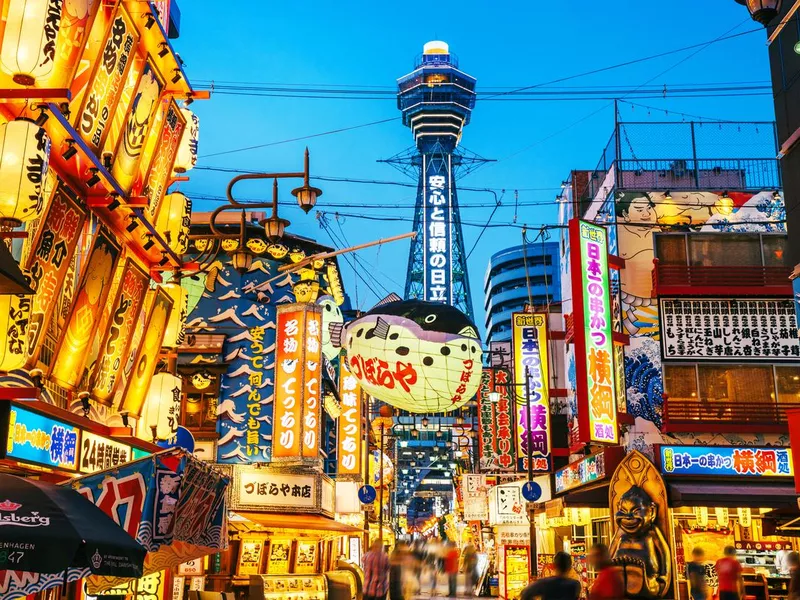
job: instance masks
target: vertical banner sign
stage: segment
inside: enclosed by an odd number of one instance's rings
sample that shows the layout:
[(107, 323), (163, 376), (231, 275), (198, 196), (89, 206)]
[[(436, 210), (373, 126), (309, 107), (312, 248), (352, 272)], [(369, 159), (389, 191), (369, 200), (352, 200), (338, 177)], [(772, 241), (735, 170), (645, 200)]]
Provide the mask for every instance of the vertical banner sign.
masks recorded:
[(95, 236), (63, 337), (53, 363), (52, 377), (65, 387), (74, 388), (82, 378), (90, 347), (95, 337), (102, 310), (107, 301), (120, 251), (119, 247), (104, 229), (100, 229)]
[[(510, 371), (505, 368), (490, 368), (483, 371), (478, 396), (480, 469), (491, 472), (516, 470), (512, 412), (513, 402), (509, 385), (511, 381)], [(497, 402), (490, 402), (489, 393), (497, 393), (499, 397)]]
[(260, 390), (263, 383), (264, 340), (265, 326), (257, 326), (249, 329), (251, 361), (248, 377), (248, 392), (247, 403), (248, 417), (246, 439), (246, 455), (256, 457), (260, 455), (260, 422), (263, 418), (262, 413), (262, 400)]
[(58, 186), (38, 229), (35, 241), (24, 268), (30, 273), (29, 284), (36, 294), (32, 298), (31, 319), (27, 330), (28, 338), (28, 359), (31, 364), (36, 360), (40, 343), (43, 339), (57, 302), (58, 296), (86, 218), (86, 214), (64, 183), (59, 181)]
[(129, 377), (123, 398), (121, 409), (136, 417), (140, 416), (147, 394), (151, 379), (154, 373), (169, 317), (173, 308), (173, 300), (163, 288), (159, 288), (154, 303), (153, 309), (131, 373)]
[(91, 86), (84, 99), (82, 107), (78, 114), (77, 127), (86, 143), (96, 152), (101, 148), (110, 122), (113, 117), (132, 58), (132, 54), (138, 44), (139, 36), (124, 5), (120, 3), (106, 35), (104, 48), (96, 63)]
[(107, 403), (112, 397), (118, 381), (118, 373), (122, 366), (122, 359), (127, 353), (133, 330), (148, 284), (149, 278), (132, 260), (128, 258), (115, 301), (112, 306), (111, 318), (100, 346), (100, 353), (91, 388), (91, 395), (100, 402)]
[(789, 438), (791, 455), (793, 464), (798, 466), (794, 470), (794, 480), (796, 493), (800, 495), (800, 407), (795, 408), (790, 408), (786, 409), (786, 413), (789, 427)]
[(337, 475), (357, 476), (361, 475), (363, 425), (362, 420), (362, 391), (357, 379), (349, 370), (345, 360), (340, 360), (339, 394), (341, 399), (342, 409), (337, 425)]
[(179, 143), (186, 125), (185, 120), (175, 102), (171, 101), (166, 108), (166, 112), (159, 140), (141, 193), (148, 199), (148, 206), (147, 213), (151, 222), (153, 222), (163, 198), (172, 169)]
[(321, 355), (321, 315), (319, 306), (307, 304), (288, 304), (277, 307), (274, 416), (273, 421), (273, 458), (282, 461), (318, 457), (320, 428)]
[(57, 29), (57, 37), (54, 44), (55, 56), (53, 70), (44, 87), (57, 88), (70, 87), (73, 78), (95, 18), (100, 8), (101, 0), (89, 0), (78, 5), (68, 2), (63, 8), (63, 14)]
[[(524, 471), (528, 470), (528, 449), (530, 444), (533, 473), (549, 472), (551, 468), (551, 452), (547, 328), (547, 314), (512, 313), (512, 334), (513, 344), (515, 385), (517, 405), (516, 415), (518, 468)], [(531, 398), (526, 398), (525, 374), (527, 369), (528, 375), (528, 392)], [(530, 414), (526, 415), (528, 403), (530, 406)]]
[(129, 193), (135, 179), (141, 159), (146, 139), (155, 120), (162, 89), (162, 85), (150, 63), (147, 63), (136, 86), (122, 133), (119, 139), (112, 168), (112, 174), (123, 189)]
[(452, 224), (451, 172), (450, 157), (443, 159), (423, 154), (423, 193), (425, 201), (423, 211), (423, 226), (424, 238), (423, 251), (424, 265), (423, 282), (424, 300), (453, 305), (452, 270)]
[(612, 317), (610, 295), (610, 282), (608, 266), (607, 233), (604, 227), (573, 218), (569, 223), (569, 239), (571, 250), (571, 267), (575, 340), (578, 410), (577, 423), (580, 442), (588, 442), (618, 444), (617, 409), (615, 395), (615, 371), (613, 361)]

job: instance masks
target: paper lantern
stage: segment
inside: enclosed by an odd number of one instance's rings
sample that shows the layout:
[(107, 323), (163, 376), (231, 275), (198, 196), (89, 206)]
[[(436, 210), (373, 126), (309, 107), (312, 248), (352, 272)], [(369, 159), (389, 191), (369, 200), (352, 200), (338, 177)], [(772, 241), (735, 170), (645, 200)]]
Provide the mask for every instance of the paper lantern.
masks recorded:
[(472, 399), (478, 388), (482, 371), (480, 342), (475, 325), (461, 312), (452, 306), (415, 300), (390, 302), (375, 308), (346, 327), (343, 338), (349, 368), (370, 395), (392, 406), (415, 413), (430, 413), (451, 411), (459, 408)]
[(163, 347), (170, 348), (176, 348), (183, 343), (185, 336), (185, 324), (188, 313), (188, 305), (189, 301), (188, 290), (184, 289), (180, 282), (172, 281), (162, 286), (173, 300), (173, 307), (168, 320), (162, 344)]
[(2, 337), (0, 348), (0, 372), (12, 371), (23, 367), (27, 358), (27, 340), (26, 329), (30, 319), (32, 304), (32, 297), (21, 295), (0, 295), (0, 330)]
[(199, 123), (199, 117), (186, 107), (180, 109), (186, 121), (186, 125), (179, 144), (174, 163), (173, 170), (177, 173), (181, 174), (191, 170), (196, 165), (198, 149)]
[(748, 507), (737, 507), (738, 518), (740, 526), (745, 527), (751, 527), (751, 509)]
[(0, 218), (16, 224), (32, 220), (40, 216), (43, 206), (44, 190), (47, 176), (50, 146), (49, 138), (44, 130), (28, 119), (17, 119), (0, 126)]
[(299, 303), (312, 303), (316, 301), (319, 294), (320, 286), (318, 277), (314, 269), (304, 268), (299, 270), (299, 279), (295, 280), (292, 285), (293, 292), (295, 296), (295, 301)]
[[(371, 484), (375, 486), (381, 486), (388, 487), (394, 479), (394, 466), (390, 457), (380, 451), (376, 450), (371, 453), (370, 460), (370, 474)], [(382, 472), (381, 470), (381, 454), (383, 454)]]
[(707, 527), (709, 515), (707, 507), (696, 507), (694, 508), (696, 522), (699, 527)]
[(8, 4), (8, 12), (2, 44), (0, 48), (0, 66), (2, 70), (12, 76), (15, 83), (26, 86), (33, 86), (37, 80), (47, 76), (52, 72), (56, 56), (56, 42), (61, 22), (62, 0), (14, 0)]
[(170, 247), (176, 254), (181, 255), (187, 251), (189, 242), (189, 230), (191, 222), (192, 204), (190, 199), (180, 192), (174, 192), (164, 197), (156, 221), (156, 228), (166, 239)]
[(147, 393), (143, 424), (148, 430), (146, 434), (155, 426), (155, 437), (159, 440), (170, 440), (177, 434), (180, 418), (182, 379), (169, 373), (157, 373), (152, 379)]
[(727, 527), (729, 523), (729, 512), (728, 508), (722, 507), (715, 507), (715, 516), (717, 523), (718, 527)]

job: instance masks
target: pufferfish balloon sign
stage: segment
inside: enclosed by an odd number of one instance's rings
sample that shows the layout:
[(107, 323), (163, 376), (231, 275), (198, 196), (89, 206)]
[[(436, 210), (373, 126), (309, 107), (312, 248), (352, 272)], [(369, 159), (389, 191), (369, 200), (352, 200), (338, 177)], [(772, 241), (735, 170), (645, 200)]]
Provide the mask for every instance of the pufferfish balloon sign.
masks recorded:
[(472, 398), (478, 389), (482, 370), (480, 342), (475, 325), (459, 310), (450, 306), (416, 300), (392, 302), (377, 306), (360, 318), (346, 325), (341, 339), (350, 371), (359, 381), (367, 393), (397, 408), (412, 412), (423, 413), (452, 411), (462, 406)]

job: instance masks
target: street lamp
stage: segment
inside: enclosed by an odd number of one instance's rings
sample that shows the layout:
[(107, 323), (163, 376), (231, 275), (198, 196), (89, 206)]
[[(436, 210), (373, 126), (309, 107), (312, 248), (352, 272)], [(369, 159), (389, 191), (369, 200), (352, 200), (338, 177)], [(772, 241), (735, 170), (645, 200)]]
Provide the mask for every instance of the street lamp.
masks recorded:
[(766, 27), (778, 14), (781, 8), (782, 0), (734, 0), (738, 3), (747, 6), (747, 7), (753, 19)]
[(322, 195), (322, 191), (318, 188), (309, 185), (308, 153), (306, 150), (305, 159), (305, 174), (303, 186), (295, 189), (291, 192), (296, 198), (301, 209), (307, 214), (315, 205), (319, 196)]

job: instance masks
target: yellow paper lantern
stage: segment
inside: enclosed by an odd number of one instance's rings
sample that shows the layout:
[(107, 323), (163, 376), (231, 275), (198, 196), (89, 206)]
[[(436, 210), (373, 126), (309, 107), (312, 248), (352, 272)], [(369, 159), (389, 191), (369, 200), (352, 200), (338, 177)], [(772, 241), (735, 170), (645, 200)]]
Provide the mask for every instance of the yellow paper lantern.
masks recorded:
[(183, 343), (185, 336), (185, 324), (188, 313), (188, 290), (182, 287), (179, 282), (172, 281), (162, 286), (173, 300), (173, 307), (168, 320), (162, 344), (163, 347), (170, 348), (176, 348)]
[(315, 302), (319, 294), (320, 287), (317, 274), (313, 269), (299, 269), (300, 278), (292, 284), (296, 302), (303, 303), (311, 303)]
[(147, 430), (144, 435), (149, 435), (155, 426), (155, 437), (159, 440), (168, 440), (175, 437), (180, 420), (182, 379), (169, 373), (157, 373), (152, 379), (147, 393), (143, 423)]
[(190, 199), (180, 192), (174, 192), (165, 196), (158, 214), (156, 222), (156, 228), (166, 239), (170, 247), (176, 254), (181, 255), (187, 251), (189, 240), (189, 230), (191, 223), (192, 204)]
[(43, 206), (44, 190), (47, 176), (50, 147), (50, 141), (45, 131), (28, 119), (17, 119), (0, 126), (0, 218), (15, 225), (35, 219), (41, 214)]
[(197, 160), (199, 129), (199, 118), (190, 110), (184, 107), (180, 109), (186, 121), (186, 127), (182, 135), (178, 148), (173, 168), (175, 172), (181, 174), (190, 171), (196, 164)]
[(26, 329), (30, 319), (32, 303), (32, 297), (21, 295), (0, 295), (0, 330), (2, 337), (2, 342), (0, 346), (0, 371), (5, 372), (12, 371), (23, 367), (27, 358), (27, 340)]
[(62, 0), (14, 0), (8, 4), (8, 12), (2, 44), (0, 48), (0, 68), (13, 77), (14, 82), (20, 85), (33, 86), (37, 80), (47, 76), (52, 72), (57, 52), (56, 43), (61, 21), (62, 7)]

